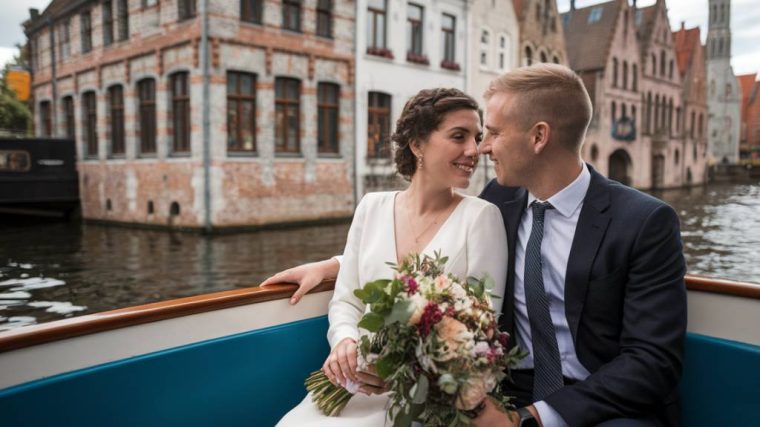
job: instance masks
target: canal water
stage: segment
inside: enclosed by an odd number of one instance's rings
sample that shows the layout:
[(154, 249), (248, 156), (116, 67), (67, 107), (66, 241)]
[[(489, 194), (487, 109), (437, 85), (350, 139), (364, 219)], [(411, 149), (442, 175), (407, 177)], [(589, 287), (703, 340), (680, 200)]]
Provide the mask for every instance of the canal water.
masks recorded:
[[(328, 257), (342, 251), (349, 224), (342, 224), (209, 236), (194, 234), (75, 223), (14, 221), (3, 217), (0, 228), (0, 331), (37, 323), (163, 300), (237, 288), (255, 286), (268, 276), (287, 267)], [(689, 273), (760, 283), (760, 183), (753, 185), (716, 185), (654, 194), (672, 205), (680, 215)]]

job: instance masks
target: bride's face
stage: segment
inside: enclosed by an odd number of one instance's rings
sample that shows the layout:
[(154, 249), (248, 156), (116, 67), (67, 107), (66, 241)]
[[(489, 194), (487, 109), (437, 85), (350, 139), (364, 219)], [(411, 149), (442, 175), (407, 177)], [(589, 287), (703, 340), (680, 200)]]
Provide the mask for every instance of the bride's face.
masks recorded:
[(432, 132), (427, 142), (420, 147), (423, 156), (423, 167), (415, 172), (425, 176), (426, 181), (432, 182), (442, 187), (467, 188), (478, 161), (478, 145), (482, 137), (482, 130), (479, 116), (476, 110), (465, 109), (448, 112), (436, 130)]

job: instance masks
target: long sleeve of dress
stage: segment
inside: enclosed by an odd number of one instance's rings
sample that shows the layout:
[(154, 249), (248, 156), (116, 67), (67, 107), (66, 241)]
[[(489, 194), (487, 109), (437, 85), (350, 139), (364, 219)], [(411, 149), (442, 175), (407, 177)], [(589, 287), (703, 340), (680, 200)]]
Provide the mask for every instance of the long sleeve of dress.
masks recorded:
[(329, 327), (327, 337), (331, 348), (347, 337), (358, 341), (359, 333), (357, 325), (365, 310), (365, 304), (354, 295), (354, 290), (360, 288), (358, 252), (361, 245), (362, 234), (364, 229), (368, 206), (370, 204), (369, 195), (362, 198), (356, 209), (349, 231), (345, 248), (340, 264), (340, 270), (335, 283), (333, 297), (330, 301), (328, 311)]
[(494, 287), (491, 291), (492, 295), (499, 298), (492, 298), (492, 305), (497, 312), (501, 309), (505, 291), (508, 259), (507, 254), (507, 237), (501, 213), (495, 205), (487, 204), (478, 214), (474, 221), (470, 222), (467, 239), (467, 275), (481, 279), (486, 274), (494, 280)]

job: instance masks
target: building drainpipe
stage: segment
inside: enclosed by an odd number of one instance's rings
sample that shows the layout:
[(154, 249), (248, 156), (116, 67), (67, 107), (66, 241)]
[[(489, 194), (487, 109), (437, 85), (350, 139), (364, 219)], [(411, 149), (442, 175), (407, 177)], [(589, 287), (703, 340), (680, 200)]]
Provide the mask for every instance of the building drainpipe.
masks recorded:
[(57, 132), (57, 118), (56, 114), (57, 110), (57, 80), (56, 57), (54, 26), (51, 17), (47, 16), (47, 23), (49, 31), (50, 48), (51, 56), (51, 70), (52, 76), (51, 80), (52, 84), (51, 116), (51, 136), (55, 136)]
[(201, 36), (202, 87), (202, 124), (204, 195), (204, 231), (208, 233), (212, 231), (211, 214), (210, 162), (211, 151), (210, 148), (210, 90), (209, 37), (208, 39), (209, 25), (208, 10), (209, 0), (202, 0), (202, 12), (201, 17), (202, 21)]

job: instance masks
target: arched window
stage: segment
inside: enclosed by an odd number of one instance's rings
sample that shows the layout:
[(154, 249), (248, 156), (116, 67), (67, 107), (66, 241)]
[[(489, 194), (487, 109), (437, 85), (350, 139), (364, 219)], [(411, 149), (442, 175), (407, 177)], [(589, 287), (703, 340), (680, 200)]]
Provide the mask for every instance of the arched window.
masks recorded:
[(663, 77), (665, 76), (665, 69), (666, 65), (665, 58), (665, 51), (663, 50), (661, 50), (660, 55), (660, 76)]
[(622, 103), (621, 106), (621, 119), (623, 119), (627, 117), (627, 105), (624, 103)]
[(637, 70), (637, 65), (633, 63), (632, 68), (632, 90), (636, 93), (638, 89), (637, 84), (638, 86), (637, 79), (638, 81)]
[(723, 53), (723, 39), (721, 38), (719, 39), (718, 40), (718, 55), (722, 55)]
[(647, 96), (646, 109), (646, 132), (649, 133), (651, 132), (652, 106), (652, 99), (651, 92), (648, 92)]
[(523, 62), (523, 65), (527, 65), (528, 66), (532, 65), (533, 61), (532, 54), (533, 56), (533, 52), (530, 46), (526, 46), (525, 49), (525, 54)]
[(481, 33), (481, 40), (480, 59), (480, 63), (482, 67), (488, 67), (489, 62), (488, 58), (490, 49), (490, 32), (484, 29)]
[(552, 62), (556, 64), (559, 64), (560, 63), (559, 59), (555, 54), (552, 59)]
[(656, 57), (657, 56), (653, 53), (652, 52), (651, 57), (652, 64), (651, 71), (652, 75), (655, 76), (656, 74), (657, 67), (656, 62), (657, 62)]
[(618, 62), (617, 58), (613, 58), (613, 66), (612, 85), (613, 87), (617, 87), (618, 75)]
[(655, 95), (654, 104), (654, 131), (655, 131), (659, 130), (660, 126), (660, 98), (658, 94)]
[(623, 75), (622, 79), (623, 79), (622, 83), (623, 89), (628, 89), (628, 63), (627, 61), (623, 61)]
[(692, 109), (690, 117), (690, 128), (689, 132), (690, 134), (690, 138), (694, 139), (695, 119), (696, 113)]
[(547, 52), (541, 51), (540, 55), (540, 59), (541, 63), (545, 63), (549, 61), (548, 60), (546, 53)]
[(675, 165), (678, 165), (679, 163), (680, 157), (680, 153), (678, 149), (676, 149), (674, 155), (674, 161)]
[(702, 138), (704, 129), (703, 124), (704, 126), (703, 119), (703, 113), (700, 113), (699, 116), (698, 129), (699, 133), (699, 137)]
[(612, 100), (611, 107), (611, 122), (613, 127), (617, 116), (616, 106), (617, 107), (615, 102), (613, 101)]

